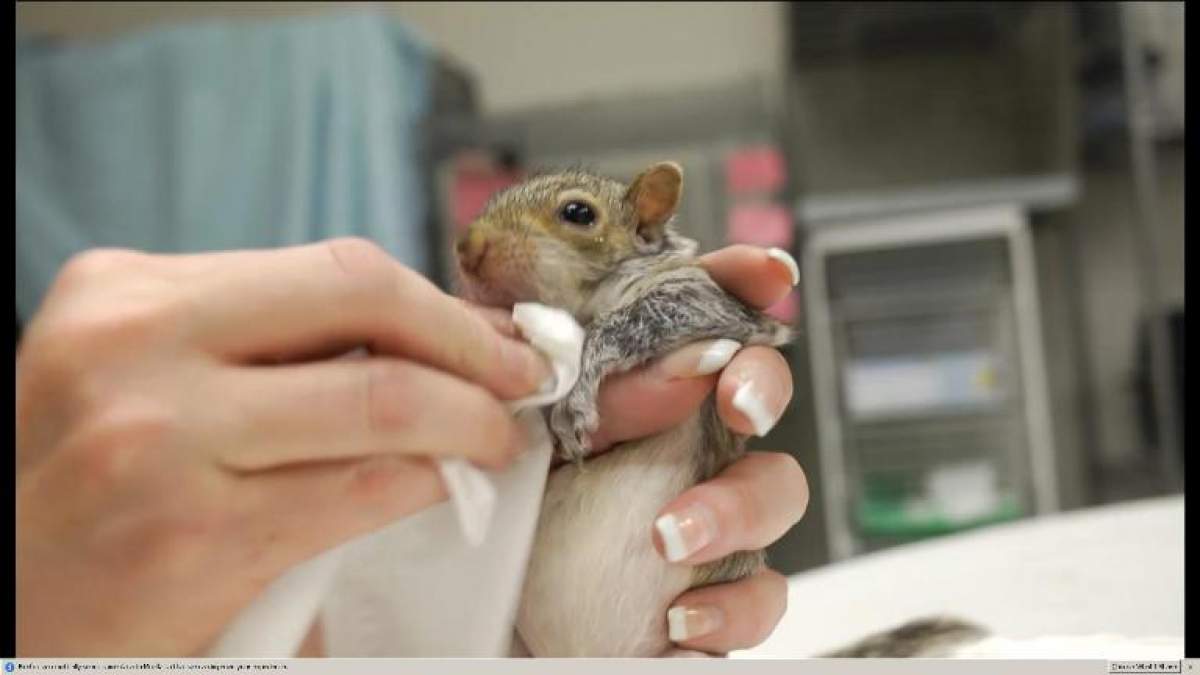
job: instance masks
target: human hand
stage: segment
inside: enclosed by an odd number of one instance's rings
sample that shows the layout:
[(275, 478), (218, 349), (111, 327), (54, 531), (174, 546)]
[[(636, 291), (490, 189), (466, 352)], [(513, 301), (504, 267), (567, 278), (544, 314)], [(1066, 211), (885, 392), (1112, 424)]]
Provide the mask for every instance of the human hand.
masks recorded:
[[(684, 348), (647, 367), (612, 377), (602, 384), (599, 399), (600, 427), (593, 436), (593, 447), (601, 450), (619, 442), (645, 437), (673, 427), (692, 415), (715, 386), (719, 415), (728, 427), (739, 433), (762, 435), (780, 418), (792, 396), (792, 379), (786, 362), (776, 350), (752, 345), (734, 354), (712, 340)], [(675, 514), (681, 540), (689, 550), (682, 560), (689, 564), (703, 564), (735, 551), (761, 549), (778, 539), (800, 519), (807, 507), (808, 491), (805, 473), (789, 454), (752, 452), (712, 480), (693, 487), (663, 507), (661, 514)], [(670, 634), (680, 648), (671, 655), (719, 653), (756, 646), (771, 634), (786, 609), (786, 581), (780, 573), (767, 569), (737, 582), (709, 586), (682, 594), (673, 605)], [(751, 246), (732, 246), (704, 256), (701, 262), (719, 284), (756, 308), (766, 308), (781, 299), (797, 281), (795, 264)], [(735, 392), (743, 382), (753, 381), (760, 400), (735, 402)], [(669, 557), (656, 530), (653, 539), (660, 553)]]
[[(116, 250), (89, 251), (66, 265), (24, 335), (17, 362), (17, 652), (23, 656), (197, 655), (274, 578), (300, 561), (446, 498), (431, 457), (457, 455), (491, 468), (505, 466), (524, 443), (502, 401), (532, 393), (551, 372), (533, 348), (500, 334), (478, 315), (366, 241), (345, 239), (294, 248), (166, 256)], [(361, 345), (370, 352), (362, 359), (329, 359)]]
[[(681, 560), (696, 565), (712, 561), (739, 550), (758, 550), (775, 542), (803, 516), (808, 502), (808, 489), (804, 471), (790, 454), (775, 452), (751, 452), (710, 481), (697, 485), (670, 502), (660, 513), (674, 515), (684, 533), (682, 539), (696, 547)], [(687, 591), (677, 598), (667, 613), (669, 636), (680, 649), (707, 654), (721, 654), (758, 645), (771, 635), (787, 607), (787, 578), (766, 567), (754, 575), (734, 582), (717, 584)], [(654, 538), (657, 549), (667, 557), (660, 537)]]

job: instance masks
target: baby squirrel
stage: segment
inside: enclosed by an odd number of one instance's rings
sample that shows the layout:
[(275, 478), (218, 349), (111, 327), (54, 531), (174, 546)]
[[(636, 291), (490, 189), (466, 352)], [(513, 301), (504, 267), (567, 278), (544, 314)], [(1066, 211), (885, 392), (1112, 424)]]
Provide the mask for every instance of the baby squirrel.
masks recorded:
[(739, 579), (757, 571), (763, 563), (762, 551), (742, 551), (702, 566), (666, 562), (654, 549), (649, 525), (660, 508), (689, 487), (709, 479), (744, 453), (744, 440), (719, 421), (713, 396), (684, 424), (657, 436), (616, 446), (611, 451), (590, 458), (589, 435), (597, 426), (597, 391), (604, 377), (637, 367), (695, 341), (722, 338), (745, 344), (780, 346), (792, 337), (787, 326), (746, 306), (718, 286), (696, 262), (697, 243), (676, 233), (671, 224), (681, 196), (683, 177), (679, 164), (664, 162), (648, 167), (630, 184), (575, 170), (538, 176), (495, 195), (456, 245), (465, 296), (485, 305), (508, 307), (517, 302), (535, 301), (569, 311), (586, 330), (580, 379), (570, 393), (548, 412), (559, 458), (568, 463), (550, 475), (517, 621), (518, 636), (533, 656), (657, 656), (669, 648), (667, 612), (671, 602), (688, 588)]

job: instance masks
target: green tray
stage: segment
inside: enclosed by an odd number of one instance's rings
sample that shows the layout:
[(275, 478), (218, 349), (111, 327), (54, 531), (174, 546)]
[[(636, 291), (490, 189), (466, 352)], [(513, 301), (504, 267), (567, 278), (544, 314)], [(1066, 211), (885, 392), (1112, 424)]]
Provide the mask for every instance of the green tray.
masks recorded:
[(938, 513), (914, 514), (908, 512), (902, 502), (888, 500), (866, 499), (860, 502), (858, 512), (858, 524), (863, 535), (913, 539), (948, 534), (995, 523), (1018, 519), (1025, 514), (1015, 496), (1005, 496), (994, 511), (969, 519), (952, 519)]

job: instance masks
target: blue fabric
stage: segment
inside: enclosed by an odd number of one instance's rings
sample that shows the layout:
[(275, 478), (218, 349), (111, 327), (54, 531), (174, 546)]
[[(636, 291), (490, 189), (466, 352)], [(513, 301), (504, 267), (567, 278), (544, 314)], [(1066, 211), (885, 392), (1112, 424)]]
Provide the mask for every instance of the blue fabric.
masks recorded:
[(382, 14), (357, 11), (265, 22), (209, 22), (159, 29), (104, 43), (59, 45), (34, 38), (19, 38), (16, 50), (16, 298), (19, 317), (29, 319), (61, 265), (75, 252), (98, 246), (132, 247), (161, 253), (291, 245), (339, 235), (361, 235), (375, 240), (405, 264), (424, 271), (430, 258), (417, 133), (429, 101), (428, 49), (421, 40)]

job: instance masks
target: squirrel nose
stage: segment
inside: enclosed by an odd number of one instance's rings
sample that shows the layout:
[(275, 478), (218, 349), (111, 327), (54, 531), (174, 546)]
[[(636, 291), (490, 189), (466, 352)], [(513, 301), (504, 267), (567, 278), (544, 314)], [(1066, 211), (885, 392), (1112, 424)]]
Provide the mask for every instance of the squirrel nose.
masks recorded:
[(487, 251), (488, 243), (485, 237), (476, 229), (472, 229), (457, 242), (456, 249), (460, 264), (465, 271), (472, 273), (476, 272), (482, 263)]

